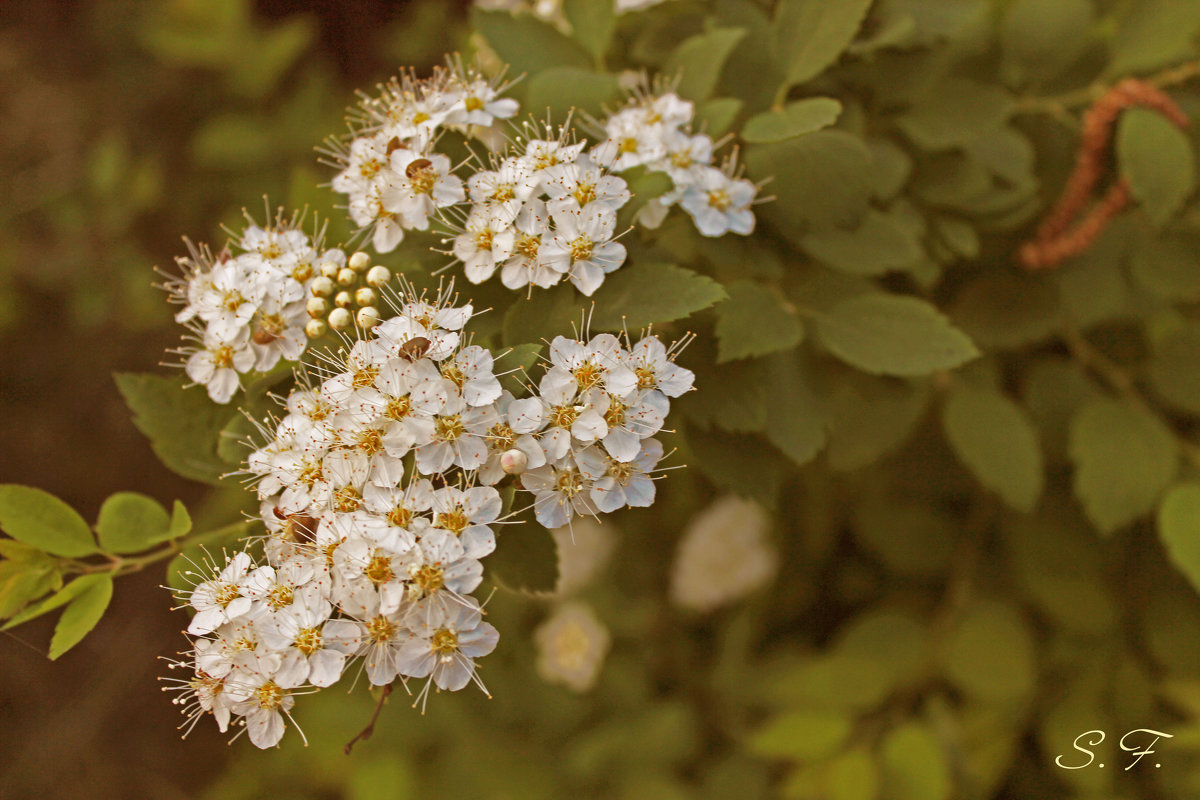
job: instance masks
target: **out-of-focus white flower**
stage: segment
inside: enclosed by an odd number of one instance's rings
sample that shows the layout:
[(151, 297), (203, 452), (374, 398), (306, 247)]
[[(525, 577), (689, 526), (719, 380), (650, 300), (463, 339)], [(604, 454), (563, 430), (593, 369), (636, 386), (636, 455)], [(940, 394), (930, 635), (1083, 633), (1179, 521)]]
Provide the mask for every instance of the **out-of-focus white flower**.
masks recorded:
[(700, 612), (709, 612), (734, 602), (768, 583), (777, 569), (777, 553), (768, 537), (770, 518), (758, 503), (729, 495), (717, 501), (691, 520), (679, 544), (670, 579), (670, 599), (680, 608)]
[(534, 633), (538, 651), (537, 668), (540, 676), (549, 683), (561, 683), (577, 693), (586, 692), (595, 685), (611, 643), (611, 638), (607, 629), (587, 605), (575, 601), (561, 606)]

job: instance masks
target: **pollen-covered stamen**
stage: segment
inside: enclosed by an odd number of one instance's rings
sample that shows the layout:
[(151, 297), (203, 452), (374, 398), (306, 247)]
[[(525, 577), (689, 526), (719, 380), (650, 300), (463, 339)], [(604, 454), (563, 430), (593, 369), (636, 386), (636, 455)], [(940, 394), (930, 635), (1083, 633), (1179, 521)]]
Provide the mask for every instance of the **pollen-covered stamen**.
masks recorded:
[(569, 428), (573, 425), (579, 414), (578, 410), (574, 405), (566, 404), (568, 405), (557, 406), (552, 408), (550, 414), (551, 427)]
[(385, 416), (392, 420), (399, 421), (408, 416), (412, 410), (410, 397), (406, 394), (405, 396), (391, 399), (388, 403), (384, 412)]
[(560, 162), (556, 155), (552, 153), (539, 153), (534, 158), (535, 166), (537, 170), (543, 170), (559, 164)]
[(540, 235), (522, 235), (514, 247), (514, 251), (519, 255), (532, 260), (537, 258), (541, 241)]
[[(412, 163), (406, 171), (415, 194), (430, 194), (439, 177), (431, 162), (425, 159), (419, 159)], [(418, 166), (419, 161), (425, 163)]]
[(216, 604), (224, 608), (240, 596), (240, 591), (237, 585), (227, 583), (222, 585), (215, 595), (214, 600)]
[(464, 511), (461, 506), (456, 506), (453, 510), (447, 513), (438, 514), (435, 523), (436, 526), (453, 533), (457, 536), (461, 534), (470, 524), (468, 516)]
[(246, 301), (242, 294), (235, 290), (225, 294), (223, 306), (227, 311), (236, 312)]
[(622, 463), (614, 460), (609, 463), (607, 473), (617, 481), (620, 485), (627, 485), (636, 470), (636, 466), (633, 462)]
[(360, 172), (363, 178), (371, 179), (383, 169), (383, 164), (380, 160), (372, 158), (368, 160), (363, 161), (360, 166)]
[(591, 259), (594, 251), (594, 243), (588, 236), (581, 236), (569, 243), (569, 245), (572, 261), (586, 261)]
[(465, 428), (460, 415), (455, 414), (438, 418), (435, 424), (436, 437), (440, 440), (446, 442), (453, 442), (462, 436), (465, 432)]
[(367, 578), (376, 586), (380, 586), (389, 582), (395, 578), (395, 574), (391, 566), (391, 560), (389, 556), (376, 554), (369, 562), (364, 572)]
[(593, 362), (589, 361), (572, 371), (578, 386), (580, 392), (591, 388), (599, 384), (604, 378), (605, 371)]
[(359, 432), (355, 438), (355, 446), (368, 456), (372, 456), (380, 452), (384, 449), (382, 431), (377, 428), (368, 428)]
[(218, 368), (231, 368), (233, 364), (233, 348), (227, 345), (223, 345), (212, 351), (214, 365)]
[(464, 101), (464, 106), (468, 112), (479, 110), (484, 108), (484, 103), (480, 98), (473, 96), (468, 96)]
[(365, 365), (355, 370), (353, 376), (353, 389), (360, 389), (367, 388), (373, 384), (379, 373), (379, 367), (372, 365)]
[(504, 202), (515, 199), (515, 191), (512, 184), (500, 184), (493, 193), (491, 199), (496, 202)]
[(603, 416), (606, 423), (610, 429), (619, 427), (625, 423), (626, 417), (627, 406), (617, 398), (612, 397), (608, 409)]
[(640, 366), (633, 369), (638, 381), (638, 389), (651, 389), (657, 387), (657, 377), (654, 370), (646, 366)]
[(461, 370), (455, 362), (451, 361), (444, 363), (441, 369), (442, 377), (452, 382), (461, 390), (467, 379)]
[(274, 611), (289, 606), (293, 602), (294, 596), (294, 589), (292, 586), (278, 585), (270, 591), (267, 598), (268, 604)]
[(293, 643), (293, 646), (302, 653), (307, 656), (323, 648), (323, 642), (320, 630), (314, 627), (300, 630)]
[(732, 201), (727, 191), (723, 189), (717, 189), (708, 192), (708, 204), (712, 207), (719, 211), (724, 211), (730, 207)]
[(367, 625), (367, 635), (374, 642), (378, 644), (383, 644), (392, 639), (397, 630), (397, 625), (382, 614), (372, 619)]
[(678, 168), (686, 169), (694, 165), (695, 161), (692, 157), (690, 152), (686, 150), (670, 154), (670, 159), (673, 165)]
[(306, 283), (313, 275), (313, 265), (309, 262), (303, 261), (296, 264), (291, 273), (293, 278), (300, 283)]
[(572, 498), (583, 490), (585, 481), (583, 475), (573, 468), (568, 468), (558, 472), (555, 481), (555, 490), (568, 498)]
[(323, 471), (319, 464), (305, 466), (296, 479), (310, 490), (318, 481), (323, 480)]
[(639, 145), (637, 139), (634, 137), (626, 137), (619, 143), (618, 150), (619, 154), (637, 153), (639, 149)]
[(492, 249), (494, 236), (493, 231), (489, 229), (483, 229), (476, 232), (475, 237), (475, 244), (478, 250), (483, 251), (488, 251)]
[(489, 429), (487, 435), (489, 446), (493, 451), (502, 452), (510, 449), (515, 446), (516, 438), (515, 433), (509, 424), (505, 422), (500, 422)]
[(458, 638), (456, 632), (444, 628), (436, 631), (431, 638), (431, 647), (436, 652), (447, 658), (457, 650), (458, 646)]
[(256, 650), (258, 643), (256, 640), (243, 636), (234, 641), (232, 645), (232, 650), (239, 652), (247, 652)]
[(577, 201), (581, 207), (586, 205), (596, 199), (596, 185), (589, 182), (580, 182), (572, 193), (572, 195)]
[(272, 680), (268, 680), (255, 691), (255, 698), (261, 708), (268, 710), (273, 710), (279, 707), (282, 703), (287, 693)]
[(425, 595), (431, 594), (441, 589), (444, 585), (444, 575), (443, 568), (437, 564), (426, 564), (414, 568), (409, 572), (413, 584)]
[(362, 505), (363, 499), (360, 490), (352, 486), (347, 486), (335, 491), (333, 497), (333, 505), (336, 511), (343, 513), (347, 513), (355, 511)]
[(261, 314), (258, 320), (252, 338), (255, 343), (261, 345), (267, 345), (277, 340), (287, 326), (285, 322), (279, 314)]
[(407, 528), (411, 525), (413, 519), (413, 514), (411, 510), (403, 506), (397, 506), (388, 513), (387, 517), (388, 523), (396, 527)]
[[(198, 694), (204, 692), (214, 697), (224, 690), (224, 680), (213, 677), (201, 671), (188, 681), (187, 685)], [(174, 702), (181, 702), (181, 699), (177, 698)]]

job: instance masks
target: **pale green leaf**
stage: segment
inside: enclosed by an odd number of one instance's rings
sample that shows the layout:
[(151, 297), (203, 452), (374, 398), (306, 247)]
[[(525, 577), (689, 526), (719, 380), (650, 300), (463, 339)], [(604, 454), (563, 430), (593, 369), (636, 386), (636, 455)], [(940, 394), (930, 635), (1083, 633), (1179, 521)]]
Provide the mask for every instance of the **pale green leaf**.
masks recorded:
[(613, 100), (620, 94), (616, 76), (574, 67), (553, 67), (540, 72), (529, 79), (529, 84), (526, 107), (540, 119), (549, 111), (552, 119), (561, 121), (565, 119), (568, 112), (573, 108), (595, 115), (601, 115), (604, 104)]
[(726, 60), (746, 34), (746, 30), (741, 28), (723, 28), (709, 31), (691, 38), (678, 47), (662, 68), (662, 72), (669, 75), (680, 73), (681, 77), (676, 88), (677, 94), (695, 101), (703, 101), (711, 96), (716, 87)]
[(1194, 56), (1194, 38), (1200, 29), (1200, 3), (1196, 0), (1141, 0), (1123, 7), (1126, 12), (1117, 25), (1111, 48), (1111, 58), (1106, 72), (1111, 76), (1116, 77), (1153, 70)]
[(1143, 410), (1128, 403), (1112, 399), (1098, 399), (1081, 408), (1071, 421), (1069, 432), (1069, 454), (1075, 465), (1074, 487), (1076, 495), (1090, 519), (1103, 534), (1109, 534), (1150, 512), (1161, 494), (1174, 478), (1178, 467), (1178, 444), (1172, 432), (1160, 420)]
[(881, 746), (883, 769), (883, 785), (887, 787), (889, 800), (948, 800), (951, 796), (953, 788), (950, 766), (945, 753), (937, 737), (926, 725), (918, 722), (908, 722), (888, 732), (883, 739)]
[(1185, 326), (1161, 343), (1150, 362), (1148, 372), (1150, 383), (1159, 396), (1171, 404), (1196, 416), (1200, 416), (1200, 323), (1193, 322)]
[(901, 191), (912, 173), (913, 160), (906, 150), (889, 138), (876, 138), (867, 141), (873, 162), (872, 179), (872, 192), (877, 199), (890, 200)]
[(967, 145), (1004, 123), (1015, 109), (1015, 100), (1006, 90), (994, 84), (987, 84), (952, 75), (930, 88), (926, 97), (909, 111), (899, 117), (896, 124), (920, 148), (932, 151)]
[(901, 270), (914, 264), (924, 256), (924, 251), (914, 232), (893, 215), (871, 209), (862, 219), (858, 227), (852, 230), (840, 228), (825, 228), (807, 233), (801, 241), (801, 246), (809, 255), (827, 265), (856, 275), (877, 276), (893, 270)]
[(711, 99), (697, 106), (693, 126), (694, 130), (701, 131), (714, 138), (718, 138), (728, 131), (741, 111), (743, 103), (740, 99), (723, 97)]
[(1158, 533), (1170, 560), (1187, 578), (1193, 588), (1200, 592), (1200, 483), (1182, 483), (1174, 486), (1164, 497), (1158, 509), (1157, 521)]
[(963, 610), (957, 626), (949, 635), (945, 652), (945, 675), (968, 696), (990, 702), (1014, 703), (1029, 696), (1037, 683), (1036, 658), (1033, 635), (1026, 620), (1009, 605), (981, 599)]
[(715, 304), (727, 296), (721, 285), (709, 278), (687, 269), (670, 264), (654, 263), (641, 263), (627, 266), (609, 277), (595, 294), (595, 310), (591, 318), (592, 331), (615, 330), (638, 330), (652, 323), (660, 323), (681, 319)]
[(1125, 112), (1119, 120), (1115, 144), (1120, 172), (1129, 182), (1131, 192), (1156, 227), (1162, 227), (1172, 218), (1192, 192), (1195, 184), (1195, 158), (1190, 139), (1171, 122), (1157, 112), (1135, 108)]
[(167, 533), (167, 539), (173, 539), (178, 538), (190, 532), (193, 524), (189, 512), (181, 501), (175, 500)]
[(65, 609), (55, 628), (49, 651), (49, 659), (55, 660), (76, 645), (98, 624), (109, 604), (113, 591), (112, 575), (100, 575), (99, 579), (78, 594)]
[(718, 340), (718, 363), (761, 355), (792, 348), (799, 344), (803, 336), (803, 327), (794, 312), (782, 304), (778, 294), (762, 284), (743, 280), (730, 283), (725, 287), (729, 297), (716, 307), (717, 321), (714, 332)]
[(789, 103), (782, 108), (769, 110), (750, 118), (746, 123), (741, 134), (744, 141), (760, 143), (780, 141), (816, 131), (834, 124), (842, 111), (842, 104), (835, 99), (827, 97), (812, 97)]
[(616, 15), (614, 7), (614, 0), (563, 0), (563, 10), (572, 29), (572, 37), (579, 42), (597, 59), (601, 58), (607, 50), (616, 24)]
[(996, 492), (1009, 506), (1026, 513), (1032, 513), (1043, 490), (1045, 481), (1043, 459), (1036, 429), (1023, 408), (996, 390), (959, 382), (946, 399), (942, 420), (947, 439), (958, 457), (986, 488)]
[(878, 800), (881, 780), (879, 766), (872, 754), (861, 750), (852, 750), (838, 755), (829, 761), (825, 770), (824, 781), (828, 800)]
[(816, 760), (834, 753), (846, 741), (853, 729), (853, 720), (844, 712), (800, 710), (786, 713), (773, 719), (762, 729), (751, 736), (748, 743), (751, 750), (761, 756), (771, 758), (784, 758), (800, 761)]
[(903, 376), (915, 376), (956, 367), (977, 357), (979, 353), (969, 338), (953, 326), (936, 308), (924, 301), (913, 297), (887, 294), (871, 294), (844, 301), (816, 318), (818, 335), (832, 354), (867, 373)]
[(786, 75), (789, 86), (804, 83), (818, 75), (835, 62), (848, 46), (858, 31), (873, 0), (840, 0), (834, 3), (823, 0), (783, 0), (776, 6), (775, 21), (775, 49), (779, 63)]
[(941, 574), (948, 563), (957, 538), (953, 519), (934, 509), (893, 500), (874, 499), (856, 504), (852, 529), (858, 542), (868, 551), (877, 557), (889, 570), (902, 575), (936, 576)]
[(72, 581), (53, 595), (32, 606), (28, 607), (8, 620), (0, 629), (6, 630), (47, 613), (71, 602), (98, 584), (106, 582), (111, 584), (112, 576), (108, 573), (94, 573), (81, 576)]
[(75, 510), (58, 498), (40, 489), (13, 484), (0, 484), (0, 529), (14, 539), (54, 555), (72, 558), (78, 558), (97, 552), (96, 542), (87, 523)]
[(586, 69), (591, 67), (592, 59), (585, 50), (551, 26), (531, 15), (515, 16), (507, 11), (487, 11), (475, 6), (471, 12), (471, 27), (482, 35), (504, 63), (508, 64), (515, 76), (524, 73), (535, 74), (551, 67), (570, 66)]
[(824, 412), (813, 392), (794, 352), (781, 352), (761, 360), (763, 373), (760, 379), (766, 388), (768, 401), (766, 405), (765, 437), (796, 464), (802, 466), (812, 460), (825, 445), (827, 438)]
[(101, 507), (96, 527), (101, 546), (109, 553), (132, 553), (142, 551), (171, 537), (171, 518), (163, 507), (152, 498), (135, 492), (119, 492), (107, 498)]
[(1095, 21), (1095, 8), (1092, 0), (1017, 0), (1008, 9), (1000, 29), (1000, 41), (1005, 58), (1020, 77), (1028, 76), (1036, 80), (1052, 75), (1075, 59), (1088, 44), (1088, 38)]

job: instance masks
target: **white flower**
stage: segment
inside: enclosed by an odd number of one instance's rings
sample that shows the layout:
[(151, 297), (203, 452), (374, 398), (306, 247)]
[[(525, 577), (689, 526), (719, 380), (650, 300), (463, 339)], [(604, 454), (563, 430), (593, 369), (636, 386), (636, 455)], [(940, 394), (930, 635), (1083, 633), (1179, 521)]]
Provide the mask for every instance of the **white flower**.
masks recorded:
[(688, 186), (680, 202), (681, 207), (692, 217), (699, 232), (704, 236), (717, 237), (729, 232), (745, 235), (752, 233), (755, 225), (755, 218), (749, 207), (757, 192), (757, 187), (748, 180), (731, 178), (727, 173), (714, 167), (702, 167), (695, 172), (695, 182)]
[(498, 491), (490, 487), (476, 487), (464, 490), (451, 487), (435, 490), (433, 498), (434, 525), (457, 536), (468, 558), (481, 559), (495, 550), (495, 536), (489, 525), (497, 519), (502, 509), (502, 502)]
[(418, 628), (416, 635), (401, 645), (398, 657), (401, 672), (408, 677), (420, 678), (429, 676), (438, 688), (448, 691), (458, 691), (474, 678), (482, 689), (482, 684), (476, 676), (474, 659), (487, 655), (494, 650), (499, 637), (495, 628), (482, 620), (481, 610), (475, 605), (460, 604), (451, 608), (446, 618), (437, 623), (437, 627)]
[(237, 676), (237, 681), (242, 684), (250, 697), (234, 706), (234, 713), (243, 716), (250, 740), (257, 747), (264, 749), (277, 745), (285, 731), (284, 714), (288, 713), (294, 705), (294, 699), (289, 691), (281, 687), (268, 675), (252, 672)]
[(188, 633), (199, 636), (210, 633), (224, 623), (234, 621), (250, 612), (253, 601), (248, 595), (248, 576), (253, 564), (250, 556), (244, 552), (237, 552), (226, 564), (217, 576), (196, 586), (189, 597), (189, 603), (197, 612), (188, 627)]
[(562, 605), (535, 630), (534, 637), (538, 652), (537, 667), (539, 675), (548, 683), (560, 683), (579, 693), (586, 692), (594, 686), (611, 643), (611, 638), (606, 628), (587, 605), (575, 602)]
[(468, 407), (463, 399), (456, 395), (450, 397), (441, 413), (427, 426), (427, 443), (418, 445), (416, 463), (418, 471), (426, 475), (443, 472), (455, 464), (465, 470), (475, 470), (486, 461), (488, 450), (484, 437), (496, 418), (496, 411), (488, 406), (476, 408)]
[(465, 275), (471, 283), (482, 283), (493, 275), (499, 263), (509, 258), (512, 253), (517, 233), (511, 225), (512, 220), (478, 205), (470, 214), (464, 224), (465, 230), (455, 238), (453, 248), (454, 256), (463, 262)]
[(626, 362), (637, 378), (637, 389), (656, 389), (668, 398), (678, 397), (692, 389), (694, 373), (675, 364), (669, 351), (656, 336), (646, 336), (630, 348)]
[(534, 503), (535, 517), (545, 528), (557, 528), (567, 525), (575, 515), (594, 515), (596, 510), (590, 498), (590, 492), (596, 480), (603, 477), (606, 471), (605, 459), (594, 447), (568, 456), (555, 464), (525, 471), (521, 476), (521, 487), (535, 494)]
[(424, 154), (401, 148), (391, 152), (389, 169), (393, 172), (381, 194), (381, 201), (384, 209), (399, 216), (403, 226), (424, 231), (429, 225), (429, 218), (436, 209), (464, 201), (465, 193), (461, 179), (451, 173), (450, 161), (446, 156), (434, 153)]
[(495, 402), (500, 396), (502, 390), (499, 381), (493, 373), (494, 360), (490, 352), (479, 346), (471, 345), (460, 350), (452, 360), (443, 363), (441, 370), (442, 376), (456, 387), (465, 402), (471, 407), (488, 406)]
[(491, 126), (496, 118), (506, 119), (515, 115), (519, 107), (515, 99), (499, 97), (500, 91), (488, 81), (483, 79), (476, 79), (462, 85), (462, 97), (446, 117), (444, 122), (449, 125), (470, 125)]
[(254, 366), (257, 357), (250, 344), (248, 328), (243, 327), (233, 340), (220, 340), (205, 333), (202, 347), (190, 355), (185, 365), (186, 374), (194, 382), (205, 386), (210, 397), (215, 403), (227, 404), (240, 387), (239, 373), (249, 372)]
[(566, 273), (573, 284), (586, 296), (590, 296), (603, 282), (605, 275), (620, 267), (626, 256), (625, 246), (612, 240), (616, 221), (615, 212), (598, 204), (590, 204), (581, 211), (563, 211), (553, 216), (556, 226), (553, 238), (542, 245), (540, 257), (546, 265), (557, 272)]
[(657, 439), (647, 439), (642, 442), (636, 456), (629, 460), (609, 459), (605, 476), (596, 480), (591, 491), (591, 498), (599, 512), (609, 513), (625, 506), (634, 507), (646, 507), (651, 505), (655, 498), (655, 485), (649, 474), (663, 457), (663, 446)]
[(530, 285), (547, 288), (561, 281), (568, 265), (564, 262), (557, 267), (551, 264), (542, 253), (552, 234), (549, 214), (543, 201), (534, 199), (525, 205), (515, 223), (516, 233), (511, 257), (502, 265), (501, 281), (506, 288), (515, 289)]
[(557, 218), (559, 213), (567, 211), (580, 211), (594, 204), (615, 212), (630, 200), (631, 194), (624, 179), (609, 174), (585, 158), (581, 158), (578, 162), (550, 167), (542, 174), (543, 188), (550, 198), (547, 202), (548, 210)]
[(677, 606), (688, 610), (708, 612), (739, 599), (769, 582), (777, 569), (777, 553), (768, 540), (769, 517), (757, 503), (728, 495), (698, 514), (688, 525), (680, 542), (671, 572), (670, 597)]

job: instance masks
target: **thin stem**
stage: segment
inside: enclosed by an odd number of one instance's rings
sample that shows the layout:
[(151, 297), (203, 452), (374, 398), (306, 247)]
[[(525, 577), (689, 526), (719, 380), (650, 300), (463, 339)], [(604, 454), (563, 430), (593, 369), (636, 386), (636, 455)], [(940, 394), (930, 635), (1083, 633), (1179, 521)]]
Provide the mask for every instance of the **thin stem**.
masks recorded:
[[(1043, 97), (1023, 97), (1018, 100), (1016, 109), (1017, 113), (1035, 114), (1042, 113), (1061, 119), (1072, 119), (1068, 110), (1090, 105), (1112, 87), (1103, 81), (1096, 81), (1082, 88), (1059, 94)], [(1200, 59), (1166, 68), (1144, 80), (1159, 89), (1180, 84), (1200, 75)]]
[(375, 725), (385, 703), (393, 688), (393, 684), (389, 683), (384, 686), (378, 700), (375, 708), (367, 725), (351, 740), (345, 745), (344, 749), (345, 755), (350, 755), (355, 744), (359, 741), (364, 741), (370, 738), (373, 733)]
[(137, 572), (152, 564), (174, 557), (186, 548), (206, 541), (228, 537), (248, 528), (252, 521), (244, 520), (210, 531), (192, 536), (186, 536), (168, 543), (165, 547), (142, 555), (129, 556), (109, 554), (105, 563), (90, 563), (79, 561), (71, 561), (67, 563), (67, 572), (81, 574), (110, 573), (115, 577)]

